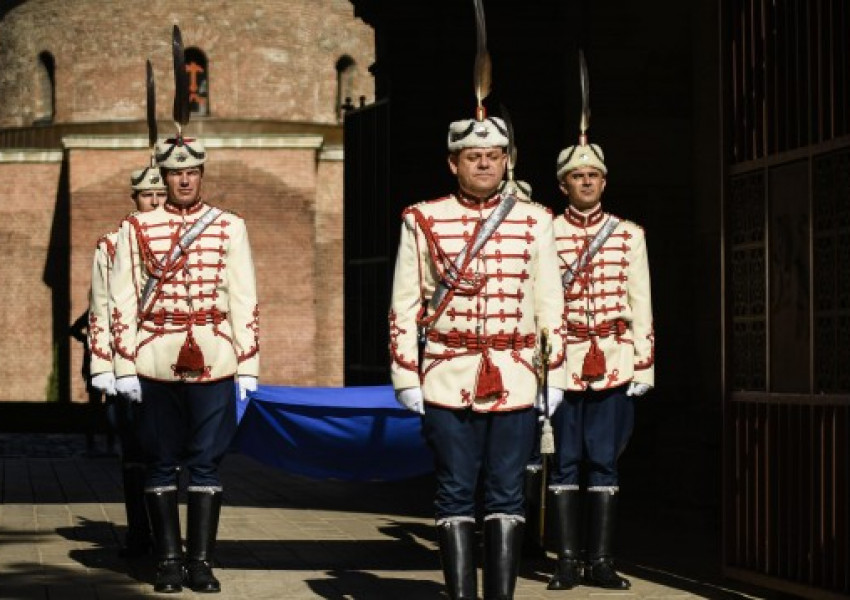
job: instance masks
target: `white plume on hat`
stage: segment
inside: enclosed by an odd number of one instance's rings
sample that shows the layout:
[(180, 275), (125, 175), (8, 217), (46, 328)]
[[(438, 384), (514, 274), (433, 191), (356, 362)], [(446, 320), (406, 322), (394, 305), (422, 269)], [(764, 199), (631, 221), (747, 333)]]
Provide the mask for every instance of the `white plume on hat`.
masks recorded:
[(166, 188), (164, 180), (158, 168), (154, 167), (146, 167), (146, 168), (133, 171), (130, 178), (131, 182), (131, 189), (136, 192), (140, 191), (157, 190), (165, 190)]
[(206, 153), (204, 145), (199, 139), (179, 136), (158, 142), (156, 146), (156, 160), (159, 167), (167, 169), (181, 169), (199, 166), (204, 164), (206, 160)]
[(509, 142), (506, 124), (503, 119), (496, 117), (488, 117), (482, 120), (468, 119), (451, 122), (449, 127), (448, 138), (448, 151), (457, 152), (465, 148), (478, 148), (507, 147)]
[(581, 144), (579, 145), (569, 146), (561, 151), (557, 159), (557, 177), (559, 181), (569, 172), (582, 167), (592, 167), (601, 171), (603, 175), (607, 175), (607, 168), (604, 162), (604, 154), (600, 146), (596, 144)]

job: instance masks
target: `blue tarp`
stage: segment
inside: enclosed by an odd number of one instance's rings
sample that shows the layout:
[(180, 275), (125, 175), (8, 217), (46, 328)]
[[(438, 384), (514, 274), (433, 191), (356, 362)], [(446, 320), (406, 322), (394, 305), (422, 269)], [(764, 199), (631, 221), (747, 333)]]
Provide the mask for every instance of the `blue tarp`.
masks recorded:
[(405, 479), (425, 474), (433, 470), (433, 458), (422, 437), (420, 417), (397, 404), (391, 386), (336, 388), (315, 388), (260, 386), (247, 403), (238, 403), (240, 423), (235, 442), (236, 449), (264, 463), (291, 473), (311, 478), (359, 481), (388, 481)]

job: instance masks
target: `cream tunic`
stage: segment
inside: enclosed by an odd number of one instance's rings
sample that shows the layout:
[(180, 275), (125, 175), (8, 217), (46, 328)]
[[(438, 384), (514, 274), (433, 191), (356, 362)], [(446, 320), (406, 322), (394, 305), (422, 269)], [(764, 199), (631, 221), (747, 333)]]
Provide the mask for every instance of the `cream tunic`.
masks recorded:
[[(563, 304), (550, 212), (538, 204), (519, 200), (463, 273), (466, 291), (451, 296), (435, 320), (433, 295), (445, 264), (453, 264), (458, 254), (473, 237), (478, 223), (486, 219), (500, 202), (499, 196), (479, 205), (453, 195), (415, 205), (405, 210), (395, 270), (389, 322), (392, 382), (396, 390), (422, 386), (425, 402), (452, 408), (470, 407), (477, 411), (507, 411), (533, 406), (539, 389), (535, 369), (535, 348), (540, 330), (547, 327), (552, 345), (549, 385), (566, 389), (565, 371), (557, 368), (563, 358), (562, 320)], [(500, 370), (504, 394), (475, 399), (476, 381), (485, 356)], [(417, 331), (421, 318), (429, 322), (423, 361), (419, 365)], [(487, 340), (494, 345), (482, 348), (478, 340)]]
[[(630, 221), (621, 220), (610, 236), (584, 269), (577, 272), (570, 286), (565, 290), (567, 334), (567, 355), (564, 367), (568, 376), (569, 390), (606, 389), (632, 381), (654, 386), (654, 334), (649, 266), (643, 229)], [(554, 230), (562, 274), (574, 263), (609, 217), (600, 206), (590, 214), (583, 215), (570, 207), (555, 219)], [(594, 336), (605, 357), (605, 374), (593, 380), (582, 379), (583, 363)]]
[[(177, 265), (166, 265), (171, 250), (185, 233), (210, 207), (200, 202), (183, 212), (169, 203), (153, 211), (136, 215), (124, 222), (119, 232), (109, 290), (116, 377), (136, 374), (156, 380), (198, 382), (213, 381), (238, 375), (259, 376), (259, 315), (253, 262), (245, 224), (242, 217), (224, 211), (185, 250)], [(203, 354), (203, 370), (181, 374), (178, 367), (178, 357), (190, 334)], [(139, 299), (152, 269), (164, 266), (166, 273), (144, 307), (139, 307)]]
[(91, 375), (95, 375), (113, 371), (113, 356), (109, 321), (108, 298), (108, 283), (115, 252), (115, 244), (119, 233), (115, 231), (107, 234), (98, 240), (95, 251), (92, 265), (91, 288), (89, 302), (88, 333), (88, 340), (91, 357), (90, 371)]

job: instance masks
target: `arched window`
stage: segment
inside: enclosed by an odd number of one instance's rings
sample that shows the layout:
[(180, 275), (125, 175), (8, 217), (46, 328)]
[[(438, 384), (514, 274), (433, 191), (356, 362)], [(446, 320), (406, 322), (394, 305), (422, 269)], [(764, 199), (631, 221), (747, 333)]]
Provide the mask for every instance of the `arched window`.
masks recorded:
[(53, 122), (55, 111), (55, 61), (53, 56), (50, 52), (44, 51), (39, 54), (38, 59), (36, 86), (34, 120), (34, 124), (49, 124)]
[(355, 62), (353, 58), (347, 55), (343, 55), (337, 61), (335, 67), (337, 75), (337, 89), (335, 111), (338, 121), (342, 121), (343, 117), (343, 106), (350, 103), (350, 99), (353, 93), (353, 88), (355, 69)]
[(190, 47), (185, 50), (185, 62), (189, 80), (189, 94), (190, 110), (193, 115), (202, 116), (207, 116), (211, 115), (210, 108), (208, 62), (206, 56), (203, 51), (194, 47)]

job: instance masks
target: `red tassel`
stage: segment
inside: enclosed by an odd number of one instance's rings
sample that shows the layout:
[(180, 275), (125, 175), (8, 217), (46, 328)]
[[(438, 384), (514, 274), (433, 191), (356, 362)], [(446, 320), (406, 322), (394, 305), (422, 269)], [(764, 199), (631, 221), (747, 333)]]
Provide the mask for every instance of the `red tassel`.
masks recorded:
[(200, 348), (194, 338), (190, 329), (184, 342), (180, 350), (174, 370), (175, 374), (198, 373), (203, 372), (205, 368), (204, 357)]
[(604, 354), (598, 346), (595, 337), (591, 337), (591, 345), (583, 360), (582, 373), (582, 379), (590, 381), (596, 380), (602, 378), (606, 372), (605, 358)]
[(500, 398), (504, 393), (504, 389), (501, 374), (499, 368), (493, 364), (487, 352), (482, 355), (482, 359), (477, 376), (475, 394), (475, 399), (486, 399), (492, 397)]

